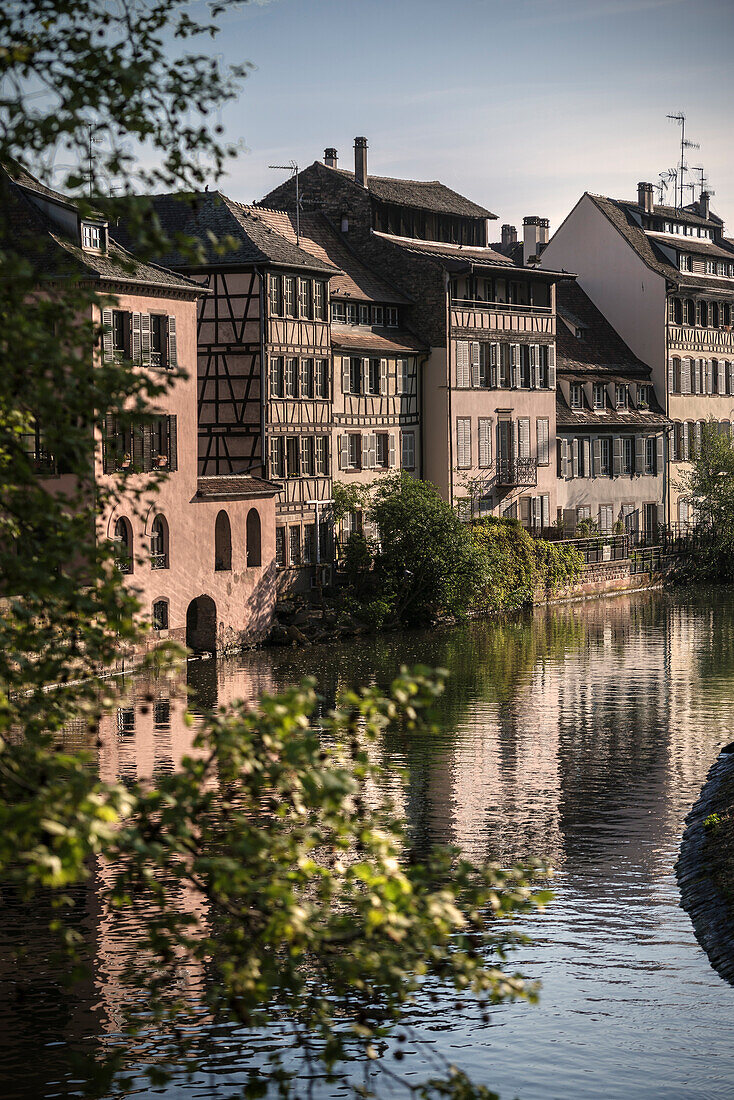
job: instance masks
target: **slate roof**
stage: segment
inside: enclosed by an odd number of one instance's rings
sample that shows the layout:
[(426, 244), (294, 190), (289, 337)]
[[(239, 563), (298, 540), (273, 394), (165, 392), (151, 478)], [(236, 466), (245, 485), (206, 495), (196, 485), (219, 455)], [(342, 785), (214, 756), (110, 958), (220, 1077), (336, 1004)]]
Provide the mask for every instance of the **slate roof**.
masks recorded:
[(281, 491), (281, 486), (262, 478), (244, 474), (231, 474), (233, 475), (201, 476), (197, 478), (197, 492), (194, 499), (199, 500), (215, 499), (220, 500), (249, 498), (253, 497), (272, 496)]
[(331, 324), (331, 343), (334, 348), (368, 352), (378, 352), (386, 354), (413, 353), (423, 353), (429, 350), (427, 346), (410, 333), (404, 330), (382, 328), (372, 329), (353, 326)]
[[(590, 380), (592, 376), (601, 380), (648, 380), (651, 376), (650, 366), (638, 359), (576, 281), (562, 281), (557, 286), (557, 308), (558, 318), (556, 340), (557, 372), (562, 376), (574, 376), (579, 379)], [(582, 329), (583, 336), (578, 338), (570, 332), (562, 318), (568, 319), (573, 325)]]
[[(38, 195), (76, 210), (76, 204), (72, 198), (44, 184), (16, 161), (9, 160), (5, 162), (4, 167), (11, 179), (26, 191), (32, 191)], [(90, 217), (98, 216), (106, 220), (106, 216), (90, 209)]]
[[(420, 181), (368, 175), (367, 180), (367, 189), (371, 195), (382, 201), (443, 214), (475, 218), (496, 219), (496, 215), (456, 192), (439, 181)], [(354, 171), (337, 168), (327, 168), (318, 161), (315, 163), (329, 172), (337, 172), (346, 178), (354, 180)]]
[[(257, 208), (243, 205), (217, 192), (173, 193), (151, 196), (150, 201), (165, 233), (173, 242), (179, 233), (200, 241), (204, 249), (205, 259), (204, 265), (193, 265), (191, 259), (175, 249), (160, 259), (166, 264), (177, 268), (194, 270), (203, 267), (236, 267), (257, 264), (299, 269), (328, 276), (335, 273), (335, 268), (284, 237), (261, 219)], [(233, 237), (237, 244), (223, 253), (219, 252), (211, 238)]]
[[(3, 220), (12, 238), (12, 247), (23, 254), (31, 263), (38, 278), (49, 280), (74, 278), (78, 279), (189, 292), (198, 295), (207, 292), (191, 280), (157, 265), (140, 261), (120, 245), (110, 235), (106, 254), (81, 249), (80, 245), (66, 236), (57, 224), (37, 207), (28, 192), (33, 191), (48, 197), (43, 191), (26, 184), (27, 172), (16, 182), (7, 174), (1, 174), (0, 200), (3, 205)], [(73, 201), (62, 198), (65, 205), (74, 208)]]
[[(323, 262), (341, 270), (331, 278), (330, 292), (333, 297), (393, 304), (407, 304), (410, 300), (403, 293), (387, 284), (357, 257), (322, 213), (302, 213), (300, 217), (300, 247)], [(258, 206), (251, 208), (254, 214), (284, 238), (294, 243), (296, 239), (296, 221), (295, 214)]]

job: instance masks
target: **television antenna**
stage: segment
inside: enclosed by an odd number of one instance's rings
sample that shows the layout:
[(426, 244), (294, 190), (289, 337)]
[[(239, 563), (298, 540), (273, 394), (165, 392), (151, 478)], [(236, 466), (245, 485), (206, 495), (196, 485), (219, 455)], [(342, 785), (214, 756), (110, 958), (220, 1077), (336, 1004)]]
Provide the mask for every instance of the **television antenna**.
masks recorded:
[(700, 177), (699, 181), (700, 193), (705, 192), (710, 195), (714, 195), (716, 192), (708, 187), (708, 181), (705, 175), (705, 169), (701, 166), (694, 166), (691, 171), (699, 173)]
[(299, 169), (296, 161), (291, 161), (288, 165), (284, 166), (280, 165), (268, 165), (270, 169), (282, 171), (290, 171), (295, 181), (295, 190), (296, 194), (295, 198), (296, 212), (296, 243), (300, 245), (300, 208), (299, 185)]
[(681, 129), (680, 160), (678, 167), (678, 179), (679, 187), (676, 188), (676, 200), (675, 205), (678, 206), (678, 190), (680, 194), (680, 206), (684, 205), (683, 204), (684, 174), (688, 168), (685, 158), (685, 150), (691, 148), (699, 149), (700, 145), (686, 139), (685, 134), (686, 115), (682, 112), (674, 113), (668, 114), (667, 118), (678, 123)]

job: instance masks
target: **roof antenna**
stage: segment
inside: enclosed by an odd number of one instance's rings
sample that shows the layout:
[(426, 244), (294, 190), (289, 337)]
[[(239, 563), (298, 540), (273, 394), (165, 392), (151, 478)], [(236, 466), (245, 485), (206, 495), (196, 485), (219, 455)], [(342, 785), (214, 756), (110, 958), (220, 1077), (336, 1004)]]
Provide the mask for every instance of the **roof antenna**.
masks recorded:
[(296, 161), (291, 161), (289, 165), (285, 166), (269, 165), (269, 169), (290, 171), (295, 179), (296, 201), (296, 243), (300, 245), (300, 209), (299, 186), (299, 170)]
[(694, 166), (691, 170), (700, 174), (699, 184), (700, 188), (700, 193), (707, 192), (710, 196), (715, 195), (715, 191), (708, 186), (708, 181), (705, 175), (705, 169), (701, 166)]
[(679, 187), (676, 188), (676, 199), (675, 204), (678, 208), (678, 189), (680, 193), (680, 207), (683, 207), (684, 174), (688, 169), (685, 159), (685, 150), (688, 148), (700, 148), (699, 144), (686, 140), (685, 135), (685, 130), (686, 116), (682, 111), (677, 113), (668, 114), (667, 118), (676, 122), (680, 125), (681, 131), (681, 147), (680, 161), (678, 167), (678, 181)]

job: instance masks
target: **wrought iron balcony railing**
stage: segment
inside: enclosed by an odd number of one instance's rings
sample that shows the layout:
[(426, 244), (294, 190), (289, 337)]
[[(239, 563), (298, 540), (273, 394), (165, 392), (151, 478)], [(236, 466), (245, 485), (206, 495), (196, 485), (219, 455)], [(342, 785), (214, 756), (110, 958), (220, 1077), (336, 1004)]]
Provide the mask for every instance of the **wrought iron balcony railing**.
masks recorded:
[(497, 472), (496, 483), (500, 486), (516, 487), (527, 486), (535, 486), (537, 482), (537, 476), (538, 464), (537, 459), (524, 458), (522, 459), (499, 459), (497, 463)]

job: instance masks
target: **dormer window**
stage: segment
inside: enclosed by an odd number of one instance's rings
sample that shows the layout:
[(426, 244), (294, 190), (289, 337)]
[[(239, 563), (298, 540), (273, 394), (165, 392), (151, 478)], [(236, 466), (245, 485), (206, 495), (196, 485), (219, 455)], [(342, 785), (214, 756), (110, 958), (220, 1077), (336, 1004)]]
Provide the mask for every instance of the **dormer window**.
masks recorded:
[(616, 385), (616, 409), (626, 409), (628, 406), (628, 387), (625, 385)]
[(388, 327), (397, 327), (398, 323), (398, 309), (395, 307), (386, 307), (386, 323)]
[(600, 383), (594, 383), (593, 390), (593, 402), (595, 412), (604, 411), (606, 406), (606, 387)]
[(645, 409), (649, 407), (649, 385), (638, 385), (638, 408)]
[(681, 253), (679, 259), (679, 265), (681, 271), (692, 271), (692, 256), (688, 254)]
[(87, 222), (82, 222), (82, 247), (87, 250), (103, 251), (105, 247), (105, 230), (103, 225)]
[(581, 409), (583, 401), (583, 393), (581, 383), (572, 383), (570, 387), (570, 405), (572, 409)]

